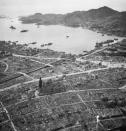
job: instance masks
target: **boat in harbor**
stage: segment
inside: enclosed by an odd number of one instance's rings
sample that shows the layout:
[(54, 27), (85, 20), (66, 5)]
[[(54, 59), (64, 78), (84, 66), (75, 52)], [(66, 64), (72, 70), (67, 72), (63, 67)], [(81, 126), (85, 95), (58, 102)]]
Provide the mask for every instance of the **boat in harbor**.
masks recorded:
[(44, 47), (46, 45), (42, 44), (41, 47)]
[(51, 42), (46, 45), (50, 46), (54, 44), (53, 43)]
[(66, 38), (67, 38), (71, 37), (67, 35)]
[(23, 33), (28, 32), (28, 30), (22, 30), (19, 32)]
[(33, 42), (30, 44), (34, 44), (32, 45), (37, 44), (37, 42)]
[(40, 47), (50, 46), (54, 44), (51, 42), (49, 43), (40, 45), (42, 46)]
[(13, 26), (8, 27), (13, 30), (15, 30), (17, 28)]

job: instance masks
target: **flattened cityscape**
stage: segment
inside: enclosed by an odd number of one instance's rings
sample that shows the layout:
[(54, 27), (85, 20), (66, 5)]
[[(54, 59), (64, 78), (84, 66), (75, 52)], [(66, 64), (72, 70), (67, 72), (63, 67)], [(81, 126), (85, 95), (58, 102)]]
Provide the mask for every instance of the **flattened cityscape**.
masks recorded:
[(123, 127), (125, 127), (126, 119), (126, 65), (125, 48), (126, 41), (125, 39), (121, 41), (114, 40), (114, 44), (108, 42), (101, 43), (97, 43), (95, 49), (91, 51), (85, 53), (81, 55), (77, 55), (67, 54), (63, 52), (59, 52), (48, 49), (26, 48), (26, 45), (20, 45), (15, 42), (7, 41), (1, 41), (0, 44), (1, 48), (0, 55), (1, 59), (0, 60), (0, 130), (3, 131), (105, 131)]

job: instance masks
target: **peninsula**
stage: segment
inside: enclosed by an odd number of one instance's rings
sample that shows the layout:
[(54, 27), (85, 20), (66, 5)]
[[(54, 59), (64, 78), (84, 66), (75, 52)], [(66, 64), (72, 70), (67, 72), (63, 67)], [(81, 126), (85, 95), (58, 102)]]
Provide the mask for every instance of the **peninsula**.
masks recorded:
[(121, 36), (125, 37), (126, 35), (126, 12), (120, 12), (112, 9), (108, 7), (105, 6), (97, 9), (93, 9), (86, 11), (76, 11), (71, 13), (63, 14), (44, 14), (38, 13), (28, 16), (20, 17), (20, 20), (25, 24), (29, 24), (34, 23), (38, 25), (61, 25), (75, 27), (81, 27), (90, 29), (96, 31), (103, 33), (101, 34), (105, 34), (112, 35)]

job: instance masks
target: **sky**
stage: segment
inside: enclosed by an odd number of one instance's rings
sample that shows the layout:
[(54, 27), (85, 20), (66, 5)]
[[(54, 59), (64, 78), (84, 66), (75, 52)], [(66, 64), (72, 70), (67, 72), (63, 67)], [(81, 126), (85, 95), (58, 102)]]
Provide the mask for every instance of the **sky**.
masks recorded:
[(126, 0), (0, 0), (0, 15), (4, 15), (12, 17), (18, 16), (29, 15), (35, 13), (44, 13), (42, 14), (49, 13), (63, 14), (66, 13), (80, 10), (86, 10), (98, 8), (103, 6), (107, 6), (119, 11), (126, 11)]

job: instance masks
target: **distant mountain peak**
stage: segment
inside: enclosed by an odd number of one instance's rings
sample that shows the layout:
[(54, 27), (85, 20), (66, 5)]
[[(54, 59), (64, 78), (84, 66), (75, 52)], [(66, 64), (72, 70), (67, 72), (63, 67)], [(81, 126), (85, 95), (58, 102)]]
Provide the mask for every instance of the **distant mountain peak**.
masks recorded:
[(115, 10), (109, 7), (105, 6), (95, 9), (87, 10), (90, 11), (96, 11), (109, 12), (117, 13), (118, 11)]
[(117, 12), (119, 12), (109, 7), (105, 6), (102, 7), (101, 7), (97, 10), (105, 10), (108, 11), (106, 10)]
[(98, 8), (101, 9), (113, 9), (107, 6), (103, 6), (103, 7)]
[(102, 6), (104, 7), (101, 7), (97, 9), (92, 9), (87, 11), (88, 15), (88, 17), (92, 17), (93, 19), (104, 18), (114, 15), (117, 13), (120, 13), (118, 11), (114, 10), (113, 9), (106, 6)]

